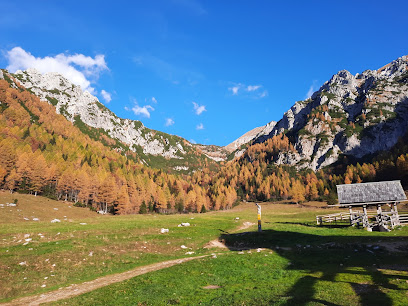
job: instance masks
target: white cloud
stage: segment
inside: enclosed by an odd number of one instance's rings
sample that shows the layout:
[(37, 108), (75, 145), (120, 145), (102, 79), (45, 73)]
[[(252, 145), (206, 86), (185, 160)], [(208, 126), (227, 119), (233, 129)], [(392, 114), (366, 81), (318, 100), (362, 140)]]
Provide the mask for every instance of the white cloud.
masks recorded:
[(262, 87), (263, 86), (257, 85), (248, 85), (246, 90), (249, 92), (255, 91)]
[(268, 91), (266, 90), (262, 92), (259, 96), (259, 98), (263, 98), (267, 96), (268, 96)]
[(196, 114), (199, 115), (205, 111), (206, 111), (206, 107), (203, 105), (200, 106), (198, 103), (194, 102), (192, 102), (194, 109)]
[(157, 99), (154, 97), (152, 97), (151, 100), (153, 103), (157, 104)]
[(247, 85), (240, 83), (236, 83), (232, 86), (227, 89), (233, 93), (231, 94), (236, 96), (241, 95), (252, 98), (263, 98), (267, 96), (268, 95), (268, 91), (264, 89), (265, 90), (260, 90), (264, 87), (261, 85)]
[(151, 105), (139, 106), (136, 100), (134, 101), (134, 105), (131, 110), (133, 111), (135, 115), (140, 115), (144, 116), (150, 119), (151, 111), (154, 111), (154, 109)]
[(105, 91), (106, 90), (102, 90), (101, 93), (102, 96), (106, 103), (109, 103), (112, 99), (111, 95), (110, 93)]
[(16, 47), (7, 52), (6, 56), (9, 62), (7, 69), (12, 72), (19, 70), (24, 70), (30, 68), (34, 68), (42, 73), (52, 72), (56, 72), (63, 75), (74, 84), (81, 86), (82, 89), (94, 93), (96, 92), (94, 88), (90, 86), (99, 76), (101, 72), (108, 69), (103, 55), (97, 55), (93, 58), (82, 54), (77, 54), (71, 55), (62, 53), (53, 57), (47, 56), (42, 58), (34, 56), (20, 47)]
[(201, 123), (197, 125), (196, 128), (198, 130), (203, 130), (204, 128), (203, 124)]
[(234, 95), (238, 95), (238, 92), (241, 86), (241, 84), (238, 84), (238, 85), (228, 88), (228, 90), (232, 91), (233, 96)]
[(318, 89), (317, 84), (317, 80), (314, 80), (312, 85), (310, 87), (305, 97), (305, 99), (307, 99), (311, 97), (314, 92)]
[(174, 125), (175, 121), (171, 118), (166, 118), (165, 121), (165, 126), (170, 126)]
[(196, 144), (198, 143), (193, 139), (188, 140), (191, 142), (189, 143)]

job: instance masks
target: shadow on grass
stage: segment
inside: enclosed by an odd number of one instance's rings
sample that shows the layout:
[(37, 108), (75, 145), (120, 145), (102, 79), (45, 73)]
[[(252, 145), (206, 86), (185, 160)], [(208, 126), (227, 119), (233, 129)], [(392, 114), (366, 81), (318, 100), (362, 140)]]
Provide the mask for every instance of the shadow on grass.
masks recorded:
[[(305, 305), (311, 302), (327, 305), (336, 305), (331, 302), (315, 298), (317, 282), (322, 281), (330, 282), (332, 286), (345, 283), (349, 284), (359, 298), (361, 305), (393, 305), (392, 299), (387, 294), (388, 290), (407, 290), (391, 283), (390, 281), (398, 278), (408, 281), (408, 277), (397, 272), (405, 270), (408, 266), (407, 258), (408, 252), (390, 253), (383, 245), (395, 242), (395, 237), (379, 236), (324, 236), (286, 231), (265, 230), (261, 233), (253, 232), (230, 234), (221, 234), (220, 239), (229, 249), (234, 251), (255, 249), (260, 248), (269, 249), (290, 260), (287, 269), (304, 271), (307, 275), (299, 279), (282, 297), (287, 297), (286, 305)], [(381, 271), (381, 268), (392, 267), (391, 271), (386, 274)], [(408, 242), (408, 237), (398, 237), (399, 242)], [(344, 300), (338, 302), (344, 305)], [(342, 277), (336, 277), (341, 273)]]
[(351, 226), (350, 224), (345, 222), (341, 223), (331, 223), (319, 225), (316, 224), (316, 222), (277, 222), (275, 223), (282, 224), (300, 225), (304, 226), (318, 228), (346, 228)]

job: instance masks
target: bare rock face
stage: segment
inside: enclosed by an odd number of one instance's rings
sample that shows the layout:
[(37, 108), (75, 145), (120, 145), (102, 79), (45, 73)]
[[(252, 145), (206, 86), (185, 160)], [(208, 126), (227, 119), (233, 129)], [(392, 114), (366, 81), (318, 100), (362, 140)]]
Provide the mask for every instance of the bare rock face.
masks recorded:
[(247, 145), (250, 144), (253, 139), (256, 139), (269, 134), (275, 126), (277, 122), (273, 121), (264, 126), (258, 127), (246, 133), (228, 145), (222, 148), (229, 153), (233, 153), (235, 158), (237, 158), (244, 154), (246, 148), (243, 148)]
[(255, 137), (253, 141), (256, 143), (263, 142), (277, 134), (284, 133), (292, 136), (296, 152), (281, 153), (276, 163), (294, 165), (298, 168), (309, 168), (316, 170), (333, 163), (337, 161), (340, 153), (358, 158), (380, 151), (389, 149), (407, 132), (408, 126), (408, 56), (404, 56), (377, 70), (368, 70), (354, 76), (344, 69), (336, 74), (308, 99), (297, 102), (287, 111), (279, 122), (273, 124), (273, 128), (266, 134)]
[(73, 84), (60, 74), (56, 73), (50, 73), (42, 74), (34, 69), (29, 69), (25, 71), (17, 71), (14, 75), (21, 83), (25, 87), (29, 89), (43, 100), (55, 105), (57, 112), (63, 115), (69, 120), (74, 123), (80, 121), (91, 127), (105, 130), (112, 138), (117, 139), (127, 145), (135, 152), (137, 147), (141, 147), (144, 154), (159, 155), (166, 158), (183, 159), (186, 152), (187, 141), (183, 140), (182, 138), (161, 133), (148, 129), (139, 121), (119, 118), (102, 104), (98, 99), (87, 91), (83, 91), (80, 87)]

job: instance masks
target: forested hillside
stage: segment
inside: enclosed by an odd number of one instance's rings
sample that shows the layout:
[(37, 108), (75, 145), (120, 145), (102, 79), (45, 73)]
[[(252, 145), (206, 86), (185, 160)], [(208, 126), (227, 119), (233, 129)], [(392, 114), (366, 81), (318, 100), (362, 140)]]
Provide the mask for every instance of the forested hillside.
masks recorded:
[[(106, 135), (102, 135), (100, 141), (92, 139), (64, 117), (56, 113), (55, 107), (41, 100), (9, 77), (5, 76), (6, 80), (0, 80), (0, 187), (12, 191), (27, 192), (75, 202), (79, 205), (88, 206), (96, 210), (126, 214), (130, 213), (190, 211), (205, 211), (211, 209), (219, 209), (231, 207), (236, 199), (235, 190), (229, 187), (219, 186), (215, 188), (207, 189), (182, 176), (177, 176), (149, 168), (140, 163), (135, 152), (120, 150), (112, 150), (108, 144), (117, 141)], [(206, 174), (208, 170), (201, 172)]]
[(55, 106), (55, 111), (71, 122), (92, 139), (101, 141), (113, 149), (131, 151), (137, 154), (138, 159), (147, 166), (176, 173), (191, 173), (204, 167), (217, 166), (216, 160), (224, 160), (226, 153), (219, 147), (193, 144), (182, 137), (147, 128), (141, 121), (120, 118), (100, 102), (98, 98), (79, 86), (74, 84), (62, 75), (58, 73), (48, 73), (42, 74), (34, 69), (28, 69), (24, 71), (20, 70), (13, 74), (5, 70), (0, 70), (0, 80), (4, 74), (4, 77), (13, 80), (12, 84), (18, 81), (22, 86), (42, 100)]
[[(340, 156), (339, 161), (335, 164), (315, 172), (310, 169), (298, 170), (293, 166), (277, 165), (274, 162), (282, 152), (289, 154), (294, 150), (293, 145), (283, 133), (269, 139), (263, 143), (255, 144), (249, 147), (241, 158), (227, 164), (213, 179), (213, 184), (223, 184), (235, 188), (239, 197), (248, 200), (260, 201), (290, 199), (295, 202), (299, 202), (307, 200), (324, 200), (334, 204), (337, 198), (335, 185), (386, 180), (401, 180), (404, 188), (408, 188), (408, 134), (401, 138), (391, 150), (381, 152), (374, 156), (367, 157), (363, 160), (351, 159), (345, 155)], [(195, 175), (199, 177), (194, 181), (199, 182), (201, 178), (199, 174)]]

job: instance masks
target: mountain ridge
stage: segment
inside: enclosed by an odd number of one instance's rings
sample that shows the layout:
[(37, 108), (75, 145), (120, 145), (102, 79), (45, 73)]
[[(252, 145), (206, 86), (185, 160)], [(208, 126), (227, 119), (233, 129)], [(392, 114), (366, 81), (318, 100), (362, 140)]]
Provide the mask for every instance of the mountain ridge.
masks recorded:
[[(197, 146), (178, 136), (165, 133), (147, 128), (141, 121), (120, 118), (99, 101), (99, 99), (71, 82), (62, 75), (54, 72), (42, 74), (31, 68), (24, 71), (18, 70), (12, 75), (26, 88), (41, 99), (55, 106), (57, 113), (61, 114), (74, 124), (80, 127), (87, 126), (99, 130), (129, 147), (130, 150), (139, 154), (143, 163), (150, 166), (160, 165), (165, 168), (166, 161), (172, 160), (171, 169), (177, 171), (188, 171), (195, 170), (195, 164), (217, 160), (212, 154), (208, 154), (201, 146)], [(163, 159), (158, 161), (158, 157)]]
[(273, 127), (269, 134), (255, 137), (252, 143), (260, 143), (264, 142), (272, 137), (283, 133), (291, 136), (295, 148), (294, 152), (282, 152), (276, 160), (277, 164), (295, 165), (299, 168), (309, 168), (316, 170), (336, 162), (340, 154), (344, 154), (359, 158), (366, 155), (391, 148), (404, 133), (407, 129), (408, 89), (407, 81), (408, 71), (408, 56), (403, 56), (376, 70), (369, 70), (353, 75), (346, 70), (341, 70), (325, 83), (308, 99), (296, 102)]
[(97, 129), (102, 129), (111, 137), (129, 146), (131, 150), (140, 154), (142, 162), (149, 165), (148, 156), (158, 156), (165, 159), (160, 164), (165, 164), (167, 159), (173, 161), (173, 170), (192, 170), (182, 161), (190, 155), (197, 156), (202, 155), (201, 160), (207, 159), (218, 162), (240, 157), (251, 144), (261, 143), (281, 133), (289, 135), (295, 149), (290, 152), (281, 152), (274, 162), (278, 164), (295, 165), (298, 169), (305, 168), (316, 170), (336, 162), (340, 155), (344, 154), (359, 158), (392, 147), (407, 128), (408, 117), (406, 112), (408, 97), (408, 87), (405, 82), (408, 73), (407, 56), (403, 56), (376, 70), (369, 70), (353, 75), (345, 69), (335, 74), (306, 100), (296, 102), (282, 117), (278, 122), (272, 121), (266, 125), (251, 130), (224, 147), (192, 144), (181, 137), (146, 128), (141, 121), (119, 118), (90, 93), (82, 90), (58, 73), (41, 74), (33, 68), (12, 74), (22, 85), (42, 99), (55, 106), (58, 112), (75, 124), (84, 124)]

